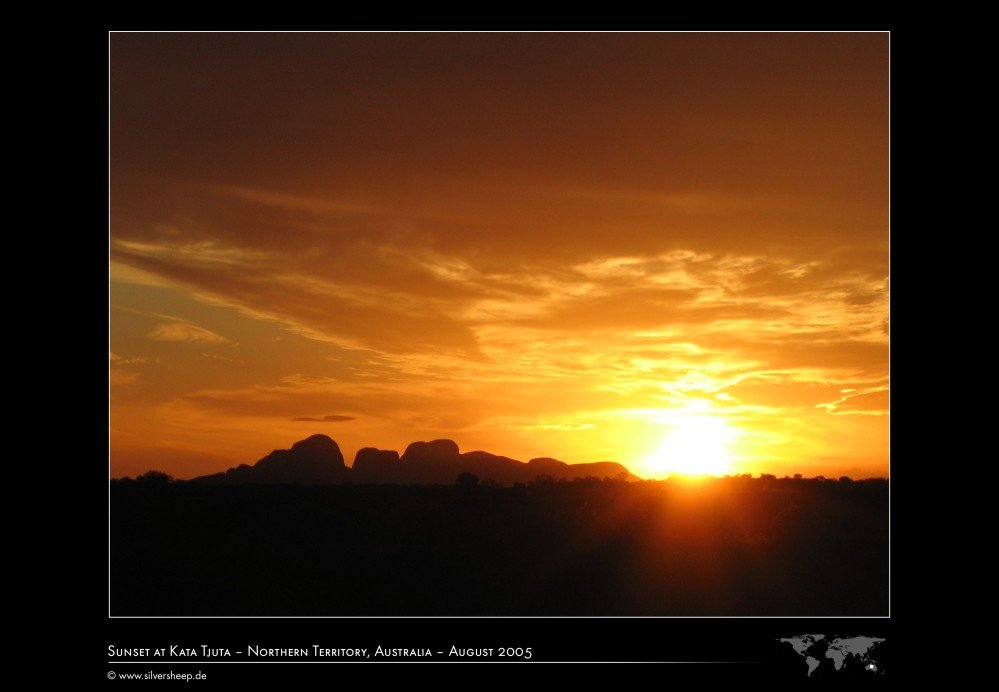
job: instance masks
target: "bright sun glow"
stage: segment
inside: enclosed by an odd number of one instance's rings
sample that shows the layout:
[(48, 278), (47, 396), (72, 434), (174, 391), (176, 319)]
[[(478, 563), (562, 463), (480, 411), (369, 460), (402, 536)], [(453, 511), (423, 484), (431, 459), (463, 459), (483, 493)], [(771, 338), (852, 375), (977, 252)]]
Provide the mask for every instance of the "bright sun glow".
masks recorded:
[(732, 472), (729, 448), (734, 436), (733, 431), (721, 417), (706, 415), (684, 415), (674, 419), (660, 446), (645, 461), (645, 466), (652, 475), (659, 476), (683, 475), (687, 476), (722, 475)]

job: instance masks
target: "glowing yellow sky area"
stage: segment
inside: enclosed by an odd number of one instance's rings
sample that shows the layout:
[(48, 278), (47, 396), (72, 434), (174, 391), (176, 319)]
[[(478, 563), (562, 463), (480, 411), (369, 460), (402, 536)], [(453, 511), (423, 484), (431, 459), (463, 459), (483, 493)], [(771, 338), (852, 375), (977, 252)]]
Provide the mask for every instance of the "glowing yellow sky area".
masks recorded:
[(644, 477), (737, 473), (884, 476), (888, 473), (888, 35), (865, 34), (112, 34), (111, 42), (110, 356), (112, 476), (133, 475), (154, 467), (184, 478), (250, 462), (316, 432), (337, 440), (348, 462), (365, 445), (402, 451), (413, 440), (453, 438), (464, 452), (479, 449), (524, 460), (547, 455), (571, 462), (617, 460)]
[(679, 476), (720, 476), (733, 473), (733, 444), (737, 433), (728, 425), (723, 417), (704, 413), (692, 414), (680, 413), (671, 415), (671, 422), (654, 451), (645, 458), (640, 465), (635, 465), (635, 472), (649, 478)]

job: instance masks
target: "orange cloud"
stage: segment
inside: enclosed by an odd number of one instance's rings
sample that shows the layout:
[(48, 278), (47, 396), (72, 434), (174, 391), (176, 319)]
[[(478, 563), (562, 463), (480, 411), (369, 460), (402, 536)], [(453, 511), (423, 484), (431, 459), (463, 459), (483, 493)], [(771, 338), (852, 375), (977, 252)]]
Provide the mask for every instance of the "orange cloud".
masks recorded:
[(183, 321), (172, 321), (157, 325), (149, 334), (151, 338), (164, 341), (183, 341), (203, 343), (228, 343), (227, 339), (216, 333), (202, 327)]

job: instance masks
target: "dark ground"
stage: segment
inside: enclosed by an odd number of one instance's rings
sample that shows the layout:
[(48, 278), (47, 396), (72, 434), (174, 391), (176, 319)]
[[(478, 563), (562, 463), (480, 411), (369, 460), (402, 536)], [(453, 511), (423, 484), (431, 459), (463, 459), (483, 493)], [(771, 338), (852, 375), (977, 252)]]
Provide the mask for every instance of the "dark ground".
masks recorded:
[(111, 615), (886, 615), (888, 610), (888, 481), (847, 481), (740, 478), (699, 483), (592, 481), (534, 483), (512, 487), (353, 485), (327, 486), (253, 485), (224, 487), (181, 482), (114, 481), (111, 485)]

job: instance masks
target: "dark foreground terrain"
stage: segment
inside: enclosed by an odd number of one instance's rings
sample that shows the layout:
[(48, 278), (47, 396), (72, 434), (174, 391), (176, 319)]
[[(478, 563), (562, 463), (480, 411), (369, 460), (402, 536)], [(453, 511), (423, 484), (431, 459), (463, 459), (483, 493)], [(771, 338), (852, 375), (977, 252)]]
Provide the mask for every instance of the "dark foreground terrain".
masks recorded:
[(111, 485), (111, 614), (118, 615), (882, 615), (888, 612), (888, 481), (843, 481), (738, 477), (701, 482), (547, 481), (494, 488), (467, 478), (457, 485), (210, 485), (188, 482), (114, 481)]

